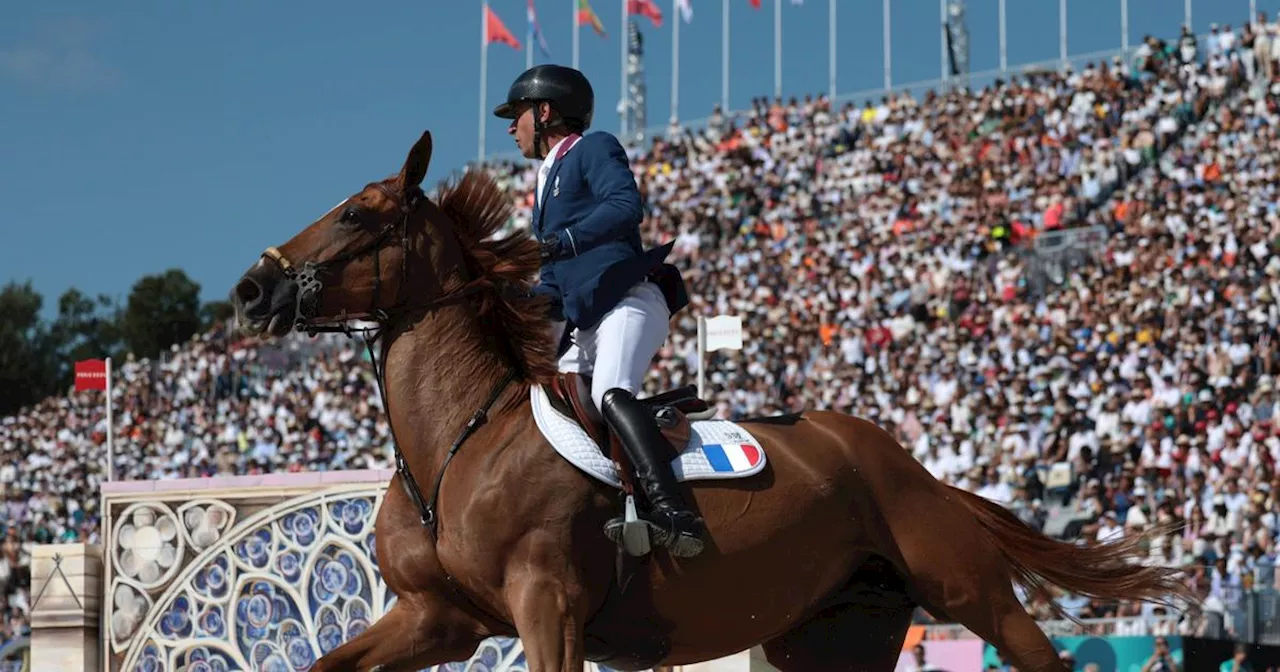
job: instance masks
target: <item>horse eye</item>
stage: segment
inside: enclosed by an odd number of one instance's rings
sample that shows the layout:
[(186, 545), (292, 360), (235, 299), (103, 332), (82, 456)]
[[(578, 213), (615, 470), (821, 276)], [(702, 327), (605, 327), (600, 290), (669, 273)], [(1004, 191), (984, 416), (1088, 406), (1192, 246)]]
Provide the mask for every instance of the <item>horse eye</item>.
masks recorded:
[(353, 208), (345, 210), (338, 221), (344, 224), (355, 224), (359, 223), (360, 217), (360, 212)]

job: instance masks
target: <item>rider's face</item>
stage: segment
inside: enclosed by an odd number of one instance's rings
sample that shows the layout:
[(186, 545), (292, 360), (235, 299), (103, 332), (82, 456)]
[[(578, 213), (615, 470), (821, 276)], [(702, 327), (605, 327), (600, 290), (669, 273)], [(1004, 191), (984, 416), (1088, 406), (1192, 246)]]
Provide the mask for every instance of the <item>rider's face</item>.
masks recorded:
[(508, 126), (508, 133), (513, 136), (522, 155), (527, 158), (537, 158), (533, 140), (534, 132), (534, 115), (540, 111), (533, 105), (525, 103), (521, 106), (518, 113)]
[(533, 109), (531, 105), (524, 104), (520, 106), (518, 114), (511, 121), (508, 127), (508, 133), (512, 135), (522, 155), (528, 158), (533, 158)]

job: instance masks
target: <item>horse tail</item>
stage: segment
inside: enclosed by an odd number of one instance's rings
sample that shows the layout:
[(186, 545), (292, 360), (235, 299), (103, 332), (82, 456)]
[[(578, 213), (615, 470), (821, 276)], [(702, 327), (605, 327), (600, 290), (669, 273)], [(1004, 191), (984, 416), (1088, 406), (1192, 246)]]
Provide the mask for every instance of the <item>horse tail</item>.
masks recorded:
[(1189, 602), (1196, 601), (1193, 589), (1183, 579), (1181, 570), (1173, 567), (1141, 565), (1143, 544), (1149, 537), (1169, 533), (1172, 525), (1158, 526), (1142, 535), (1129, 536), (1119, 540), (1082, 545), (1056, 540), (1033, 530), (1003, 506), (962, 489), (947, 486), (974, 515), (982, 528), (992, 537), (998, 550), (1011, 567), (1012, 580), (1032, 594), (1047, 600), (1059, 617), (1073, 618), (1062, 609), (1049, 590), (1050, 584), (1094, 599), (1146, 601), (1173, 607), (1172, 598), (1181, 598)]

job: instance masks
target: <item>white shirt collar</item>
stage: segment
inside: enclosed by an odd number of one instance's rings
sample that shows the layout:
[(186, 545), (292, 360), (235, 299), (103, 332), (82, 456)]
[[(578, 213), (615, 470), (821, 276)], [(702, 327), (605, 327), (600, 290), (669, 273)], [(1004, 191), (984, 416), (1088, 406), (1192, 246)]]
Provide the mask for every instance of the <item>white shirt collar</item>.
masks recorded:
[[(537, 181), (537, 194), (539, 206), (544, 202), (544, 197), (546, 182), (561, 147), (566, 141), (571, 139), (572, 136), (566, 136), (552, 146), (540, 164)], [(574, 142), (569, 146), (570, 150), (581, 137), (573, 137)]]

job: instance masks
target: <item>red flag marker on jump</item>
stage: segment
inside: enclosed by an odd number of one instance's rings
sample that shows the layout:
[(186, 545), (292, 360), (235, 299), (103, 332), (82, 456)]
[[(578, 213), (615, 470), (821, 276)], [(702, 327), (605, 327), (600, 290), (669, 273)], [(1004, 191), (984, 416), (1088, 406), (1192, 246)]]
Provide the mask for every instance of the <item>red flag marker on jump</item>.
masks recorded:
[(74, 365), (74, 391), (93, 390), (104, 390), (106, 394), (107, 439), (107, 456), (106, 479), (110, 481), (114, 480), (113, 427), (111, 370), (111, 358), (104, 359), (92, 359), (77, 361)]

